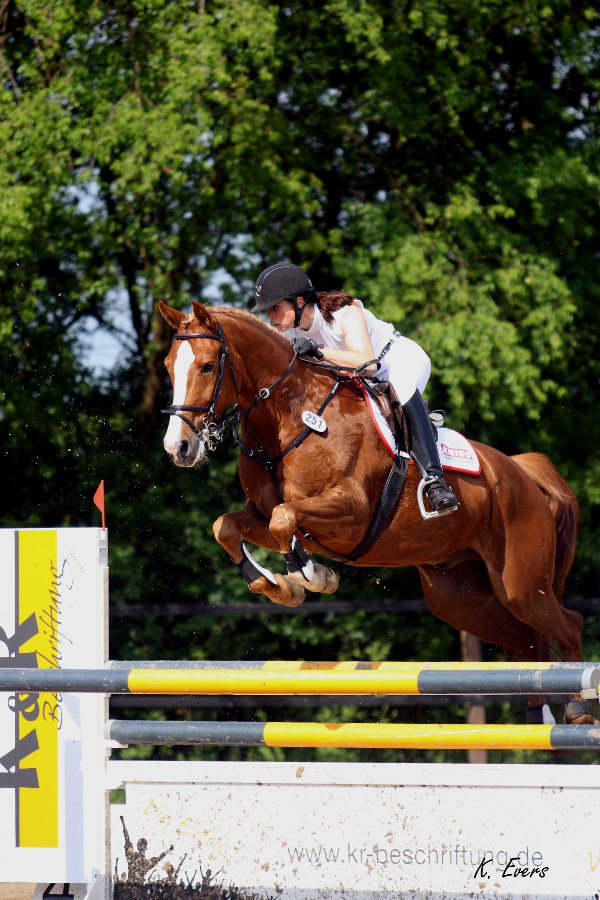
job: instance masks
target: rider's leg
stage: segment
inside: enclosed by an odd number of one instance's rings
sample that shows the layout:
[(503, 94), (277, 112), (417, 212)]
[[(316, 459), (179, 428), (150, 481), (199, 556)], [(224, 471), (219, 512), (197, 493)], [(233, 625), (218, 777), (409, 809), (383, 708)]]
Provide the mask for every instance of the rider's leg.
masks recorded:
[(456, 497), (445, 482), (440, 461), (436, 442), (434, 438), (428, 413), (418, 388), (410, 399), (401, 405), (408, 422), (411, 439), (411, 453), (418, 468), (425, 481), (425, 491), (433, 509), (437, 512), (448, 512), (458, 509), (458, 503)]
[(378, 373), (379, 377), (386, 378), (393, 384), (408, 422), (411, 439), (411, 451), (418, 468), (425, 480), (427, 497), (435, 512), (449, 512), (458, 509), (457, 499), (444, 480), (442, 469), (430, 419), (421, 395), (428, 381), (431, 369), (430, 359), (419, 345), (404, 337), (398, 337), (383, 359)]

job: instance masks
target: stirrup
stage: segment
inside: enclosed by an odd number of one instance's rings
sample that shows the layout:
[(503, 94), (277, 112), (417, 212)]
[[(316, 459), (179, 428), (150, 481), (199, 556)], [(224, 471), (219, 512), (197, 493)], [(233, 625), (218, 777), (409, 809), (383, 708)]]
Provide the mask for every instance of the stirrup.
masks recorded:
[(422, 477), (417, 489), (417, 500), (422, 518), (426, 520), (443, 516), (448, 515), (456, 511), (460, 505), (458, 502), (454, 508), (438, 512), (437, 510), (428, 511), (425, 506), (424, 499), (424, 493), (429, 486), (438, 479), (434, 477), (429, 477), (426, 479)]

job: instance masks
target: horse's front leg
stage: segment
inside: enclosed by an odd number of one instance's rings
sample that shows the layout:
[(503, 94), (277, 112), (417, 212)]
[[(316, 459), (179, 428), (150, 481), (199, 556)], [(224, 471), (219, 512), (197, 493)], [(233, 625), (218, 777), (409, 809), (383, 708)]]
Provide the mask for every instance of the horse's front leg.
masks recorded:
[(287, 567), (289, 580), (311, 592), (329, 594), (334, 593), (338, 587), (338, 579), (332, 569), (312, 561), (299, 539), (293, 534), (288, 545), (288, 551), (283, 553)]
[[(316, 496), (302, 500), (285, 502), (274, 508), (269, 527), (272, 534), (276, 539), (288, 565), (288, 577), (309, 590), (325, 593), (333, 593), (339, 584), (332, 570), (318, 564), (313, 564), (295, 534), (298, 529), (319, 534), (324, 541), (339, 542), (340, 534), (352, 546), (358, 544), (363, 534), (364, 524), (368, 518), (368, 502), (353, 485), (339, 485)], [(307, 568), (303, 563), (308, 560), (311, 565)]]
[(253, 503), (248, 502), (243, 509), (232, 513), (227, 513), (217, 519), (212, 528), (217, 541), (226, 551), (245, 579), (251, 591), (255, 594), (264, 594), (275, 603), (293, 607), (298, 606), (305, 600), (305, 592), (303, 588), (288, 577), (271, 572), (256, 561), (244, 544), (244, 539), (257, 546), (262, 546), (273, 551), (280, 552), (280, 547), (269, 529), (269, 522), (260, 513)]

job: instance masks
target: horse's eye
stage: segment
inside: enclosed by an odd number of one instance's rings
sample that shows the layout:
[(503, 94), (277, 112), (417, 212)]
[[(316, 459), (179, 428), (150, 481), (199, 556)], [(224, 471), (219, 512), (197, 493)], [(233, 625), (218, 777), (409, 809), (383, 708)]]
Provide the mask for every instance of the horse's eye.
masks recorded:
[(205, 364), (204, 365), (201, 370), (202, 375), (203, 374), (207, 374), (211, 373), (214, 369), (214, 365), (216, 365), (212, 362), (210, 362)]

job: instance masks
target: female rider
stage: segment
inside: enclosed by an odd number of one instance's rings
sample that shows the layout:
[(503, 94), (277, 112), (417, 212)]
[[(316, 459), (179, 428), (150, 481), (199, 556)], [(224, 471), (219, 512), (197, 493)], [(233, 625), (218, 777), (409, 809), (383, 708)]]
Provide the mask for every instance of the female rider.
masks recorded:
[(422, 398), (431, 370), (429, 357), (418, 344), (399, 334), (391, 324), (379, 320), (356, 299), (340, 291), (317, 294), (304, 270), (289, 263), (278, 263), (262, 271), (256, 283), (254, 313), (266, 311), (272, 325), (287, 337), (298, 354), (353, 368), (361, 366), (368, 361), (378, 359), (377, 378), (392, 382), (408, 422), (411, 440), (410, 452), (425, 482), (425, 488), (430, 504), (437, 513), (448, 513), (458, 508), (457, 499), (444, 480), (430, 419)]

